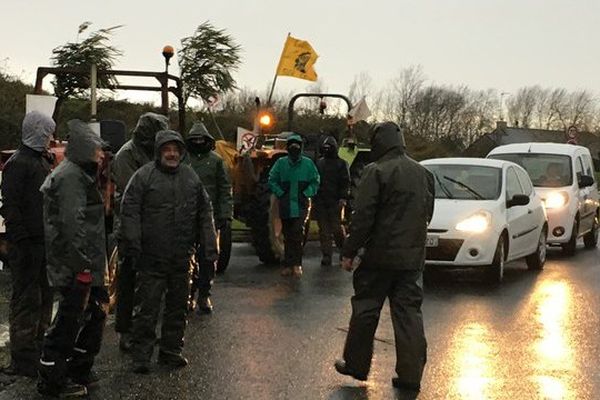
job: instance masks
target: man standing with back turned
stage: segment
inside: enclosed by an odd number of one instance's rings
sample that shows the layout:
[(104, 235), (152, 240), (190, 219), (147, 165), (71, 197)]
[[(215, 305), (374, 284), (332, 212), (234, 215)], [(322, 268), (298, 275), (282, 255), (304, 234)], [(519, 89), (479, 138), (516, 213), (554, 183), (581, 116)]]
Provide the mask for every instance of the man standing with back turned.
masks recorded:
[(384, 299), (389, 298), (395, 340), (397, 361), (396, 366), (397, 377), (392, 380), (394, 386), (401, 389), (420, 390), (420, 383), (426, 359), (426, 346), (421, 309), (423, 296), (422, 273), (424, 264), (427, 227), (433, 213), (434, 185), (432, 176), (426, 169), (406, 155), (404, 137), (399, 127), (395, 123), (387, 122), (373, 126), (371, 131), (372, 155), (373, 162), (364, 169), (357, 192), (354, 211), (347, 239), (342, 252), (342, 268), (352, 272), (354, 258), (359, 254), (360, 264), (354, 272), (353, 282), (355, 294), (352, 298), (352, 315), (342, 360), (336, 361), (335, 368), (339, 373), (351, 376), (359, 380), (366, 380), (370, 369), (373, 352), (373, 341)]

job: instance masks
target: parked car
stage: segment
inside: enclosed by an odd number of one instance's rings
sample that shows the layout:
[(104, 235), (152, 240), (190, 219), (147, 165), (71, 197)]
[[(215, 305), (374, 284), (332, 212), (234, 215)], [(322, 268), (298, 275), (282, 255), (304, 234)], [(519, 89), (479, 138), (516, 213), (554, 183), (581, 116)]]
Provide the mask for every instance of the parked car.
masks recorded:
[(542, 270), (546, 259), (546, 248), (547, 226), (546, 215), (540, 198), (534, 190), (530, 179), (525, 170), (517, 165), (508, 161), (474, 158), (446, 158), (422, 161), (422, 165), (434, 175), (436, 195), (434, 214), (428, 228), (426, 259), (426, 265), (451, 268), (474, 267), (485, 267), (490, 279), (496, 283), (503, 280), (505, 262), (525, 257), (529, 269)]
[(507, 160), (517, 163), (527, 171), (532, 181), (536, 191), (540, 196), (546, 208), (549, 228), (547, 241), (551, 245), (560, 245), (566, 254), (573, 255), (576, 250), (577, 238), (582, 237), (586, 248), (595, 248), (598, 242), (600, 207), (598, 191), (591, 154), (587, 148), (570, 144), (544, 143), (521, 143), (501, 146), (494, 149), (488, 154), (488, 158)]

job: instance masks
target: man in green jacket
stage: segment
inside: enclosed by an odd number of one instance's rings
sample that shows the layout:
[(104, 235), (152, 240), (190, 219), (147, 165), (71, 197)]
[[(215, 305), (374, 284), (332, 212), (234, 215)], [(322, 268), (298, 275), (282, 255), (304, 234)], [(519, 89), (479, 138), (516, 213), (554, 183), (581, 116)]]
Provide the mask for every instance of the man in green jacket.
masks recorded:
[(157, 132), (168, 128), (168, 118), (162, 115), (150, 112), (141, 115), (132, 133), (132, 138), (122, 146), (115, 156), (111, 166), (112, 178), (115, 183), (115, 207), (114, 228), (119, 248), (119, 260), (117, 272), (117, 285), (116, 289), (117, 299), (115, 315), (115, 331), (120, 334), (119, 348), (127, 352), (131, 347), (131, 332), (135, 278), (135, 272), (131, 264), (131, 260), (124, 257), (120, 244), (120, 205), (126, 187), (132, 175), (140, 168), (154, 159), (154, 150), (155, 136)]
[(44, 198), (45, 243), (49, 283), (59, 296), (58, 310), (44, 338), (40, 363), (38, 390), (41, 394), (62, 397), (85, 396), (87, 392), (86, 386), (98, 380), (91, 370), (94, 360), (100, 349), (109, 298), (106, 287), (107, 281), (106, 244), (103, 199), (97, 184), (98, 169), (103, 159), (102, 142), (84, 122), (72, 119), (68, 124), (70, 133), (64, 161), (49, 175), (40, 189)]
[[(228, 228), (233, 218), (233, 203), (232, 190), (227, 170), (223, 160), (214, 150), (216, 142), (203, 123), (199, 122), (193, 125), (186, 139), (186, 144), (188, 152), (188, 162), (200, 179), (211, 200), (216, 230), (221, 231)], [(192, 310), (196, 305), (198, 313), (209, 314), (214, 310), (210, 298), (210, 292), (215, 273), (215, 264), (204, 259), (203, 249), (199, 248), (196, 254), (196, 269), (193, 276), (190, 304)], [(198, 291), (197, 303), (195, 299), (196, 291)]]
[(133, 322), (133, 372), (138, 373), (149, 373), (150, 363), (156, 342), (156, 328), (163, 295), (165, 299), (160, 338), (158, 363), (173, 367), (185, 367), (189, 361), (182, 355), (190, 289), (190, 261), (197, 248), (202, 248), (207, 262), (215, 262), (217, 258), (216, 238), (210, 200), (197, 175), (189, 165), (182, 164), (181, 160), (185, 153), (185, 143), (178, 132), (166, 130), (157, 132), (155, 146), (155, 162), (146, 164), (134, 174), (124, 194), (121, 213), (122, 247), (125, 256), (130, 258), (136, 271), (135, 310)]
[(370, 369), (373, 352), (373, 341), (381, 310), (386, 298), (389, 298), (392, 322), (394, 329), (397, 361), (396, 368), (397, 375), (392, 382), (395, 387), (419, 391), (421, 378), (426, 360), (426, 345), (421, 308), (423, 298), (422, 273), (425, 257), (425, 244), (428, 224), (433, 214), (434, 200), (434, 183), (432, 175), (426, 169), (406, 155), (404, 139), (399, 127), (395, 123), (387, 122), (372, 127), (372, 163), (365, 167), (356, 193), (354, 210), (347, 238), (343, 247), (342, 267), (350, 272), (353, 268), (353, 261), (358, 254), (360, 261), (353, 278), (355, 294), (352, 298), (352, 314), (343, 359), (334, 363), (338, 372), (365, 381)]
[(310, 206), (310, 199), (316, 194), (319, 187), (320, 178), (317, 168), (311, 159), (302, 155), (303, 145), (302, 137), (297, 134), (293, 134), (287, 138), (287, 147), (288, 155), (278, 159), (271, 169), (268, 182), (270, 190), (278, 199), (280, 216), (282, 223), (285, 247), (282, 273), (283, 277), (291, 275), (298, 277), (302, 276), (302, 260), (304, 231), (304, 226)]

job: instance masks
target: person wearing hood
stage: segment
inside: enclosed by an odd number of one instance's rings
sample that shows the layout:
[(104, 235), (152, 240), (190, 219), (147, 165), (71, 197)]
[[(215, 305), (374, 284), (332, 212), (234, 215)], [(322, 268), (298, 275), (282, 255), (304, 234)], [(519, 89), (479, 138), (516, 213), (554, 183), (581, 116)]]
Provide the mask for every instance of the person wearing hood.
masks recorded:
[[(233, 218), (233, 201), (232, 190), (224, 160), (214, 151), (215, 141), (208, 131), (203, 123), (199, 122), (193, 125), (186, 139), (188, 155), (187, 161), (199, 177), (211, 200), (215, 225), (218, 231), (227, 229)], [(215, 273), (215, 264), (204, 259), (201, 247), (196, 254), (196, 264), (193, 276), (190, 304), (191, 309), (197, 308), (197, 313), (208, 314), (212, 312), (213, 308), (210, 298), (210, 292)], [(196, 290), (198, 293), (196, 302)]]
[(320, 187), (314, 200), (315, 214), (318, 224), (322, 256), (321, 265), (328, 266), (332, 264), (332, 239), (334, 240), (337, 248), (341, 251), (345, 238), (345, 234), (341, 221), (341, 217), (349, 195), (350, 175), (347, 162), (338, 156), (338, 147), (337, 142), (333, 136), (327, 136), (323, 141), (320, 147), (321, 157), (317, 160), (316, 164), (320, 177)]
[(132, 368), (135, 373), (148, 373), (156, 339), (155, 332), (163, 294), (165, 298), (159, 346), (158, 363), (173, 367), (185, 367), (189, 361), (182, 355), (184, 334), (187, 322), (188, 302), (190, 290), (190, 270), (191, 258), (198, 248), (202, 249), (205, 260), (214, 264), (217, 259), (216, 235), (213, 220), (213, 213), (209, 197), (197, 175), (189, 165), (181, 162), (185, 152), (185, 145), (180, 133), (169, 130), (157, 132), (155, 144), (155, 161), (145, 165), (134, 174), (125, 191), (121, 207), (121, 220), (122, 250), (136, 271), (135, 308), (133, 321), (132, 352), (133, 363)]
[(284, 255), (282, 275), (287, 276), (292, 275), (298, 277), (302, 276), (302, 260), (304, 231), (304, 225), (310, 206), (310, 200), (317, 192), (320, 180), (318, 170), (311, 159), (302, 155), (303, 145), (302, 137), (297, 134), (291, 134), (287, 140), (287, 147), (288, 155), (278, 159), (270, 170), (268, 184), (271, 191), (278, 199), (279, 213), (281, 219), (284, 238)]
[(433, 213), (434, 201), (434, 178), (426, 169), (406, 155), (404, 137), (399, 127), (390, 121), (372, 126), (371, 154), (373, 162), (365, 167), (355, 197), (354, 211), (342, 253), (342, 268), (352, 272), (355, 259), (358, 266), (354, 272), (353, 283), (355, 293), (351, 300), (352, 314), (342, 360), (336, 361), (335, 368), (339, 373), (351, 376), (359, 380), (366, 380), (371, 366), (374, 336), (384, 301), (389, 298), (396, 350), (396, 376), (392, 381), (393, 386), (418, 392), (426, 359), (426, 346), (421, 309), (423, 297), (422, 273), (424, 265), (427, 227)]
[(65, 158), (45, 180), (40, 190), (43, 194), (43, 208), (45, 224), (45, 239), (48, 275), (50, 284), (58, 295), (58, 309), (50, 327), (46, 332), (43, 343), (39, 371), (38, 391), (44, 395), (66, 397), (85, 396), (87, 392), (86, 386), (97, 381), (97, 377), (92, 371), (94, 360), (100, 349), (108, 304), (106, 243), (103, 199), (98, 187), (99, 167), (103, 160), (102, 141), (83, 121), (73, 120), (68, 123), (69, 135)]
[(47, 151), (56, 126), (54, 121), (48, 116), (35, 111), (27, 114), (22, 123), (21, 145), (4, 166), (1, 187), (3, 205), (0, 211), (5, 221), (7, 238), (9, 243), (9, 264), (11, 271), (12, 295), (9, 307), (9, 329), (11, 360), (10, 366), (2, 371), (3, 373), (36, 377), (41, 345), (44, 333), (50, 324), (52, 307), (52, 293), (49, 287), (46, 271), (46, 260), (44, 243), (43, 198), (39, 190), (51, 169), (52, 159)]
[(115, 184), (114, 230), (116, 234), (119, 253), (116, 294), (117, 300), (115, 314), (115, 331), (120, 334), (119, 348), (123, 351), (129, 351), (131, 347), (131, 331), (135, 282), (135, 272), (132, 267), (130, 260), (124, 257), (119, 245), (120, 241), (119, 227), (120, 223), (120, 205), (124, 191), (132, 175), (145, 164), (152, 161), (154, 157), (154, 147), (156, 132), (168, 129), (168, 120), (166, 116), (149, 112), (140, 116), (136, 126), (133, 130), (131, 139), (122, 146), (115, 156), (111, 166), (112, 178)]

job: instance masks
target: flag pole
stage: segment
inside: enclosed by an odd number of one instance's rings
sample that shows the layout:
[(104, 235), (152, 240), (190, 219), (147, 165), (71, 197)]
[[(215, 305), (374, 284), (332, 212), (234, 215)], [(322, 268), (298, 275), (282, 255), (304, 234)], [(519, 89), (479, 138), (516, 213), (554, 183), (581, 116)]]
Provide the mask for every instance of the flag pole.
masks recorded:
[(291, 37), (290, 36), (290, 32), (289, 31), (281, 53), (279, 62), (278, 63), (273, 81), (269, 94), (267, 102), (267, 107), (269, 107), (270, 106), (272, 97), (276, 83), (281, 62), (283, 55), (284, 55), (287, 42), (287, 38)]

